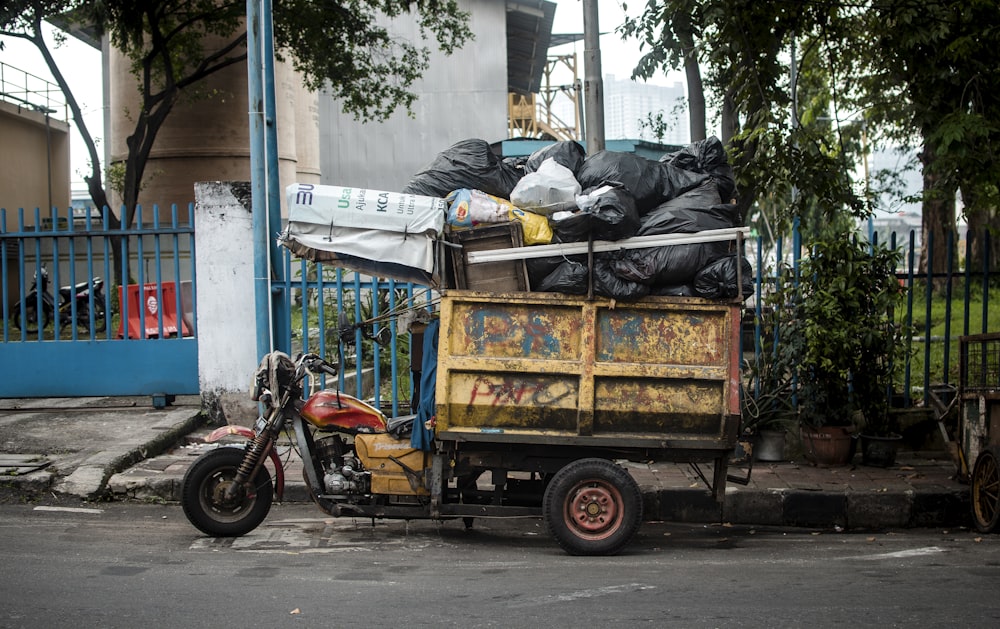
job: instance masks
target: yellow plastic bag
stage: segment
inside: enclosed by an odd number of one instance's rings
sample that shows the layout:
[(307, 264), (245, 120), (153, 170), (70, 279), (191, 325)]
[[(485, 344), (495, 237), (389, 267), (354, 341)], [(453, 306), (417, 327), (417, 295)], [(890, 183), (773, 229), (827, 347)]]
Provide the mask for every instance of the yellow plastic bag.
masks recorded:
[(512, 220), (516, 220), (520, 222), (522, 226), (524, 244), (528, 245), (549, 244), (553, 237), (553, 232), (546, 217), (514, 207), (510, 209), (510, 216)]

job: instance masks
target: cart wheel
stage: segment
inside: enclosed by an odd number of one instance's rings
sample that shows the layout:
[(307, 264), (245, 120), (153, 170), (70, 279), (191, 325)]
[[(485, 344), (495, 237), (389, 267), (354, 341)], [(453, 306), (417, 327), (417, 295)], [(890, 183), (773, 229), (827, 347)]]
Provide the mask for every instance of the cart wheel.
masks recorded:
[(972, 493), (971, 498), (972, 514), (975, 527), (978, 531), (985, 533), (991, 533), (995, 531), (1000, 520), (1000, 469), (998, 465), (996, 451), (987, 448), (979, 454), (974, 467), (972, 477)]
[(638, 485), (629, 473), (619, 465), (604, 459), (590, 458), (575, 461), (565, 466), (555, 474), (546, 488), (543, 499), (543, 513), (547, 528), (562, 548), (571, 555), (614, 555), (625, 547), (639, 528), (642, 520), (642, 497)]

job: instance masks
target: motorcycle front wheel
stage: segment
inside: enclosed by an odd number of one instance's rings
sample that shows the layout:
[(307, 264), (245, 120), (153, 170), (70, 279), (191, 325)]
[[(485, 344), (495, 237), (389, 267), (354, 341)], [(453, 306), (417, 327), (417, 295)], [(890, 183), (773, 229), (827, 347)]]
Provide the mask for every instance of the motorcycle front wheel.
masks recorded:
[(254, 491), (250, 492), (244, 487), (237, 488), (236, 495), (231, 499), (226, 498), (227, 490), (232, 484), (245, 452), (244, 448), (222, 447), (208, 452), (195, 461), (186, 473), (182, 483), (181, 502), (185, 515), (196, 528), (208, 535), (216, 537), (231, 537), (243, 535), (253, 530), (266, 518), (273, 500), (273, 487), (268, 469), (262, 467), (256, 476)]

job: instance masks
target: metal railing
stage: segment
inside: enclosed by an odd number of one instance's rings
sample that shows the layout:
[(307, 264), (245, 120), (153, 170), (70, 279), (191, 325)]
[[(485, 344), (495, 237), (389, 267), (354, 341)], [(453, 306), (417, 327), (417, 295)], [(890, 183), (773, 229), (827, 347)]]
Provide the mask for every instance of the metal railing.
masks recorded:
[[(945, 248), (947, 259), (942, 273), (918, 270), (920, 246), (917, 233), (911, 230), (903, 234), (891, 233), (888, 238), (890, 248), (902, 251), (902, 264), (896, 275), (905, 293), (903, 308), (897, 317), (898, 324), (912, 333), (905, 335), (906, 360), (899, 368), (896, 405), (910, 407), (917, 403), (928, 405), (928, 393), (938, 387), (954, 390), (958, 383), (960, 367), (959, 346), (961, 336), (991, 332), (991, 299), (1000, 302), (1000, 292), (991, 289), (991, 282), (1000, 276), (990, 272), (990, 261), (988, 255), (983, 258), (978, 269), (967, 264), (959, 266), (956, 251), (964, 253), (961, 261), (972, 260), (971, 239), (965, 238), (963, 249), (953, 233), (949, 235)], [(795, 268), (802, 257), (802, 244), (798, 234), (793, 232), (788, 238), (778, 238), (772, 248), (765, 248), (761, 238), (756, 239), (757, 251), (749, 256), (756, 269), (757, 295), (766, 294), (775, 272), (773, 261), (779, 260)], [(758, 298), (750, 309), (755, 320), (753, 324), (754, 342), (744, 342), (744, 358), (752, 359), (755, 351), (771, 351), (760, 349), (760, 340), (767, 332), (761, 326), (762, 300)], [(984, 232), (981, 241), (986, 252), (990, 251), (990, 233)], [(931, 252), (925, 266), (931, 270), (935, 267), (935, 261)], [(926, 243), (929, 252), (935, 251), (933, 239)]]
[(70, 118), (68, 106), (62, 91), (58, 85), (31, 73), (7, 64), (0, 62), (0, 99), (15, 105), (51, 116), (64, 122), (68, 122)]
[(422, 366), (422, 336), (417, 325), (411, 331), (409, 322), (425, 311), (429, 313), (438, 296), (429, 289), (413, 283), (373, 277), (321, 263), (316, 263), (293, 257), (287, 249), (281, 248), (285, 281), (272, 283), (272, 290), (285, 297), (289, 324), (283, 338), (276, 338), (274, 346), (287, 349), (293, 355), (299, 352), (314, 352), (339, 365), (338, 388), (370, 401), (394, 417), (415, 412), (419, 392), (419, 377)]
[[(196, 325), (194, 300), (193, 253), (194, 247), (193, 206), (187, 209), (187, 221), (183, 221), (176, 205), (162, 212), (167, 221), (161, 222), (159, 208), (154, 206), (151, 213), (138, 208), (134, 227), (111, 228), (108, 211), (100, 218), (91, 215), (75, 216), (73, 209), (0, 211), (0, 310), (3, 320), (0, 338), (4, 342), (78, 340), (193, 336)], [(81, 285), (87, 288), (86, 299), (75, 300), (64, 289)], [(131, 279), (128, 287), (114, 286), (115, 274)], [(155, 316), (139, 313), (156, 303)], [(104, 325), (94, 319), (97, 313), (104, 319)], [(40, 290), (42, 282), (47, 284), (45, 291)], [(95, 290), (99, 283), (107, 289)]]

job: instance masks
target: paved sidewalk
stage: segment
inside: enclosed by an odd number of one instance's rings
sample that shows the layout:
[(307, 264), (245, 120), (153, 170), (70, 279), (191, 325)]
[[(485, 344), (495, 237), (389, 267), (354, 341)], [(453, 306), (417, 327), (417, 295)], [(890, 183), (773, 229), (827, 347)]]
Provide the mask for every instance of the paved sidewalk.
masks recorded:
[[(150, 398), (90, 398), (51, 400), (0, 400), (0, 464), (24, 456), (25, 461), (19, 470), (1, 467), (0, 498), (10, 500), (179, 500), (181, 483), (188, 466), (209, 447), (203, 440), (210, 430), (200, 415), (199, 397), (181, 397), (165, 409), (154, 409)], [(896, 466), (885, 469), (860, 465), (860, 453), (853, 465), (823, 468), (805, 462), (755, 463), (748, 485), (730, 482), (722, 504), (713, 499), (695, 470), (686, 464), (628, 464), (628, 468), (643, 490), (646, 520), (658, 520), (849, 529), (967, 526), (969, 522), (968, 485), (958, 482), (954, 464), (944, 452), (901, 452)], [(308, 502), (297, 455), (287, 446), (282, 454), (289, 456), (284, 500)], [(729, 474), (746, 478), (746, 465), (732, 465)]]

